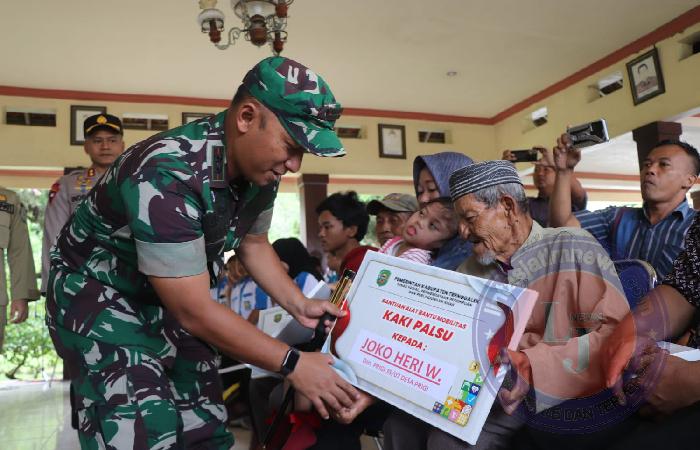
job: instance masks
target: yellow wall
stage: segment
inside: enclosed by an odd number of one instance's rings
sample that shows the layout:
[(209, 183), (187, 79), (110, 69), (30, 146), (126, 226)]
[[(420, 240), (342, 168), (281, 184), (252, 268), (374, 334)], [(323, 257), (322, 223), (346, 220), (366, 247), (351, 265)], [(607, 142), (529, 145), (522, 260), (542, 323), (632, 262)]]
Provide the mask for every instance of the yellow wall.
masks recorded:
[[(635, 107), (632, 101), (625, 63), (637, 55), (633, 55), (605, 69), (494, 125), (481, 125), (353, 116), (344, 115), (337, 125), (360, 126), (363, 131), (362, 139), (345, 139), (348, 156), (341, 159), (306, 157), (302, 167), (302, 173), (327, 173), (341, 178), (363, 176), (369, 180), (358, 184), (338, 179), (329, 186), (330, 190), (353, 188), (366, 193), (382, 193), (394, 191), (411, 192), (411, 169), (414, 156), (453, 149), (467, 153), (476, 160), (499, 158), (504, 148), (525, 148), (536, 144), (551, 145), (566, 126), (581, 123), (602, 117), (607, 119), (611, 138), (653, 121), (667, 119), (700, 106), (700, 54), (681, 60), (682, 47), (681, 40), (700, 31), (700, 23), (657, 44), (667, 92)], [(0, 124), (0, 185), (12, 187), (49, 187), (57, 172), (9, 177), (12, 168), (49, 169), (90, 164), (81, 146), (70, 146), (70, 105), (107, 105), (108, 112), (120, 116), (126, 113), (168, 114), (171, 127), (181, 124), (181, 112), (217, 112), (219, 108), (178, 105), (91, 101), (5, 96), (0, 96), (0, 108), (56, 109), (57, 113), (57, 127), (31, 127)], [(378, 123), (404, 125), (406, 129), (407, 156), (405, 160), (378, 158)], [(620, 70), (625, 78), (623, 88), (605, 97), (594, 99), (592, 87), (598, 79)], [(419, 144), (417, 135), (419, 130), (446, 130), (449, 137), (449, 144)], [(548, 106), (549, 122), (537, 129), (528, 120), (529, 113), (542, 106)], [(125, 138), (127, 146), (149, 136), (152, 131), (126, 130)], [(393, 184), (372, 183), (372, 179), (388, 179), (400, 180)], [(284, 190), (294, 191), (297, 183), (285, 183)], [(617, 194), (611, 193), (602, 195), (613, 200)]]
[[(494, 152), (495, 140), (494, 126), (352, 116), (345, 115), (338, 121), (337, 126), (361, 126), (363, 135), (361, 139), (349, 139), (343, 140), (349, 154), (343, 158), (319, 158), (307, 155), (302, 166), (302, 173), (328, 173), (332, 175), (392, 177), (410, 179), (413, 159), (418, 155), (454, 149), (465, 152), (477, 159), (484, 159)], [(107, 106), (107, 112), (121, 117), (125, 113), (168, 114), (170, 127), (181, 125), (181, 112), (217, 112), (224, 108), (200, 107), (166, 104), (150, 104), (107, 102), (93, 102), (38, 98), (0, 96), (0, 106), (4, 110), (10, 108), (54, 109), (57, 113), (57, 127), (35, 127), (0, 124), (0, 150), (2, 154), (0, 170), (13, 167), (56, 168), (67, 166), (89, 165), (89, 161), (81, 146), (70, 146), (70, 106), (75, 104)], [(403, 160), (378, 157), (378, 123), (406, 126), (407, 159)], [(49, 188), (54, 176), (28, 178), (0, 175), (0, 186)], [(449, 139), (449, 144), (418, 143), (418, 130), (447, 130)], [(125, 130), (125, 141), (128, 146), (151, 135), (153, 131)], [(369, 189), (373, 192), (384, 192), (384, 189)]]
[[(651, 47), (635, 55), (630, 56), (619, 62), (527, 108), (500, 122), (495, 126), (496, 148), (493, 157), (500, 157), (500, 149), (513, 148), (525, 148), (535, 145), (551, 146), (568, 125), (575, 125), (602, 118), (606, 119), (611, 137), (617, 136), (654, 121), (664, 120), (700, 106), (700, 53), (681, 60), (683, 44), (679, 41), (700, 31), (700, 24), (696, 24), (683, 32), (657, 43), (661, 67), (665, 82), (666, 92), (634, 107), (625, 63), (648, 51)], [(623, 87), (607, 96), (593, 100), (595, 92), (590, 86), (595, 86), (598, 80), (617, 71), (623, 72)], [(534, 128), (528, 118), (531, 112), (543, 106), (548, 107), (548, 122), (543, 126)]]

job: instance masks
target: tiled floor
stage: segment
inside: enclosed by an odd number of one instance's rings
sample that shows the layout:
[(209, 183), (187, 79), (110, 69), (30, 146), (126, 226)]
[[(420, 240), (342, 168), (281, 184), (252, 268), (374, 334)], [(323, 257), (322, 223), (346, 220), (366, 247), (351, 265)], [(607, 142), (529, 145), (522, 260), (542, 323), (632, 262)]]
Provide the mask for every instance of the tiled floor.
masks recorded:
[[(54, 382), (50, 385), (42, 382), (29, 382), (5, 381), (0, 383), (0, 450), (79, 450), (77, 435), (70, 425), (70, 411), (67, 382)], [(249, 447), (250, 431), (237, 428), (233, 430), (236, 441), (235, 450), (243, 450)]]

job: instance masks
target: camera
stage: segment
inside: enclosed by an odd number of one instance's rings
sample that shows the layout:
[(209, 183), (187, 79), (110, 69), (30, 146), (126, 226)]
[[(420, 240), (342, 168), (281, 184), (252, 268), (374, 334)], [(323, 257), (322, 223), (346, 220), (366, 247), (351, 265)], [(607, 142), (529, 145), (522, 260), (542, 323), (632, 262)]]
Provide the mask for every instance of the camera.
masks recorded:
[(511, 160), (513, 162), (534, 162), (538, 160), (538, 151), (535, 149), (527, 149), (523, 150), (511, 150), (511, 154), (516, 158)]
[(606, 121), (603, 119), (572, 127), (567, 128), (567, 133), (570, 137), (572, 146), (573, 147), (578, 149), (606, 142), (610, 139), (609, 138)]

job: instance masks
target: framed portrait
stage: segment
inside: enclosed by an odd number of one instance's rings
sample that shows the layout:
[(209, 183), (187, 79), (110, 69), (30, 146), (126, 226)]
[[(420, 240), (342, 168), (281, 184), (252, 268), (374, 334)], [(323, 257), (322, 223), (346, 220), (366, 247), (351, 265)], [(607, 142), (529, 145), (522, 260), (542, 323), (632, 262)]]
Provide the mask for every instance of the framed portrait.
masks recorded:
[(70, 139), (70, 145), (83, 145), (85, 141), (83, 130), (83, 124), (86, 118), (98, 114), (105, 114), (108, 109), (104, 106), (91, 106), (71, 105), (70, 110), (71, 114)]
[(401, 125), (396, 125), (378, 124), (379, 144), (379, 158), (389, 158), (406, 159), (405, 127)]
[(182, 115), (182, 125), (198, 120), (202, 118), (207, 117), (214, 115), (213, 113), (188, 112), (183, 112)]
[(665, 87), (663, 78), (657, 49), (655, 48), (627, 63), (626, 65), (629, 77), (633, 100), (636, 105), (665, 92)]

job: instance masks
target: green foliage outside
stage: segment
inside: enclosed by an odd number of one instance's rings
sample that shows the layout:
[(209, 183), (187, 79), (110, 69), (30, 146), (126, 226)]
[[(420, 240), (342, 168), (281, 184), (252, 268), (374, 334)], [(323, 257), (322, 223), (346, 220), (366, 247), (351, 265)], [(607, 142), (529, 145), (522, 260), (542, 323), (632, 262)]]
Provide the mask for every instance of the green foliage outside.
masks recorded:
[[(62, 376), (62, 365), (55, 351), (44, 322), (45, 316), (45, 303), (43, 298), (38, 301), (29, 303), (29, 317), (23, 324), (7, 324), (5, 331), (5, 339), (3, 352), (0, 356), (0, 379), (13, 378), (32, 380), (52, 377), (57, 378)], [(36, 269), (39, 274), (41, 266), (41, 248), (43, 215), (48, 197), (48, 190), (28, 189), (19, 189), (18, 193), (27, 210), (27, 220)], [(9, 270), (5, 261), (9, 282)]]

